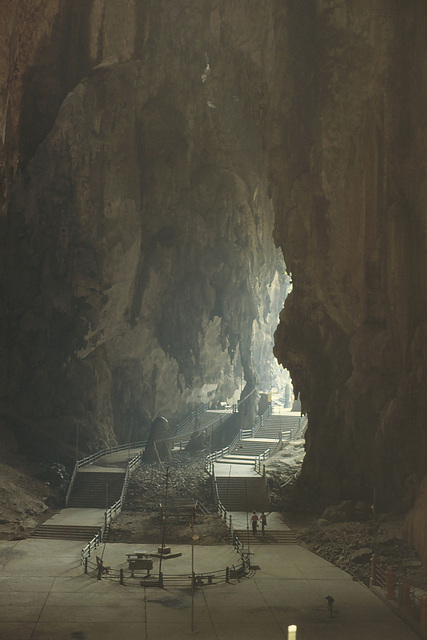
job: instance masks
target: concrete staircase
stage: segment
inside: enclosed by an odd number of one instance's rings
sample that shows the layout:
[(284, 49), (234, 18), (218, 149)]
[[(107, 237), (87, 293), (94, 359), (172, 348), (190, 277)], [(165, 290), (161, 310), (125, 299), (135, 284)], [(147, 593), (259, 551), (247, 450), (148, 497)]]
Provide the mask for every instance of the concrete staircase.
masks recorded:
[(82, 471), (77, 473), (68, 502), (68, 508), (89, 508), (104, 509), (108, 508), (116, 502), (120, 497), (124, 483), (125, 473), (111, 472), (86, 472)]
[(234, 455), (246, 457), (253, 458), (253, 460), (269, 448), (277, 445), (277, 439), (270, 442), (266, 441), (265, 439), (261, 440), (257, 439), (244, 439), (239, 441), (236, 445), (230, 452), (229, 456), (234, 456)]
[(216, 481), (218, 490), (219, 498), (225, 508), (228, 512), (233, 511), (252, 512), (252, 510), (261, 511), (271, 511), (272, 509), (265, 481), (262, 477), (217, 476)]
[(283, 433), (283, 442), (293, 439), (295, 433), (297, 433), (300, 427), (302, 418), (296, 413), (289, 414), (272, 414), (263, 419), (263, 423), (256, 430), (252, 432), (252, 437), (246, 437), (250, 434), (250, 430), (243, 431), (244, 436), (233, 447), (230, 451), (221, 457), (217, 458), (217, 462), (231, 464), (250, 465), (254, 465), (256, 458), (269, 450), (275, 450)]
[(259, 527), (257, 535), (253, 536), (251, 528), (248, 535), (248, 530), (240, 529), (235, 529), (234, 532), (245, 547), (255, 544), (298, 544), (294, 533), (289, 530), (279, 530), (267, 531), (268, 527), (265, 530), (265, 535), (262, 535), (261, 528)]
[(232, 415), (229, 411), (206, 410), (192, 419), (183, 423), (181, 427), (178, 428), (178, 431), (174, 439), (176, 447), (180, 444), (184, 447), (189, 441), (192, 434), (196, 431), (200, 433), (205, 433), (207, 438), (224, 422)]
[(100, 528), (99, 526), (70, 525), (53, 525), (43, 524), (31, 533), (31, 537), (64, 540), (87, 541), (93, 539), (95, 535), (99, 532)]
[(268, 439), (279, 439), (279, 432), (291, 431), (291, 440), (294, 434), (298, 430), (302, 418), (298, 415), (294, 414), (271, 414), (265, 418), (262, 425), (255, 432), (255, 438)]

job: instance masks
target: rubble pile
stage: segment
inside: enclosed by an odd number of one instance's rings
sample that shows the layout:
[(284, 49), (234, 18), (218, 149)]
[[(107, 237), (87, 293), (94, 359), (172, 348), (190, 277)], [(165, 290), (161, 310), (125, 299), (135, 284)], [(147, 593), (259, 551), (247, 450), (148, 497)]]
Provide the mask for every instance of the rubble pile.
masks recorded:
[(292, 488), (300, 471), (305, 453), (304, 446), (304, 440), (297, 440), (289, 442), (279, 453), (267, 460), (265, 467), (267, 483), (269, 488), (270, 498), (275, 510), (282, 511), (287, 510), (292, 497)]
[(124, 511), (142, 511), (149, 512), (158, 511), (165, 501), (166, 479), (166, 472), (168, 468), (168, 501), (172, 502), (176, 498), (187, 498), (201, 501), (208, 511), (215, 511), (210, 479), (205, 471), (205, 454), (193, 456), (183, 452), (173, 454), (171, 461), (167, 465), (158, 462), (152, 463), (142, 463), (138, 470), (132, 474), (128, 489)]
[(303, 440), (288, 443), (285, 448), (266, 463), (266, 476), (270, 491), (270, 497), (275, 509), (283, 513), (285, 521), (295, 533), (298, 543), (351, 575), (365, 584), (369, 585), (372, 555), (376, 554), (380, 567), (385, 571), (389, 565), (393, 569), (396, 583), (408, 582), (415, 587), (427, 590), (427, 573), (414, 549), (405, 544), (402, 534), (404, 527), (405, 515), (383, 514), (374, 518), (369, 504), (348, 500), (336, 505), (330, 505), (320, 513), (305, 511), (299, 501), (301, 494), (296, 484), (304, 455)]
[(328, 523), (314, 520), (310, 523), (293, 525), (298, 543), (340, 568), (346, 571), (368, 586), (371, 572), (371, 556), (375, 554), (381, 567), (384, 571), (390, 566), (393, 570), (397, 582), (408, 582), (421, 588), (427, 588), (427, 575), (415, 550), (407, 546), (401, 536), (403, 521), (403, 516), (382, 515), (376, 521)]
[[(191, 455), (184, 452), (175, 452), (167, 466), (161, 463), (144, 463), (132, 474), (128, 489), (124, 508), (117, 518), (112, 521), (108, 535), (108, 542), (146, 543), (161, 544), (164, 529), (168, 544), (179, 543), (189, 544), (196, 533), (198, 537), (198, 543), (206, 545), (226, 541), (228, 537), (227, 529), (222, 519), (217, 515), (214, 503), (210, 479), (204, 468), (205, 462), (205, 454)], [(166, 514), (164, 519), (164, 508), (166, 494), (166, 472), (168, 468), (168, 484)], [(197, 502), (197, 509), (193, 511)]]

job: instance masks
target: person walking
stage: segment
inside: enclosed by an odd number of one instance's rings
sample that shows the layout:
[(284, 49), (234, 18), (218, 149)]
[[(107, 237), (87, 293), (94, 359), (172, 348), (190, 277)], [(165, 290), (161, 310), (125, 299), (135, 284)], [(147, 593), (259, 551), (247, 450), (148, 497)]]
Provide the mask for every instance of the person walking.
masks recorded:
[(257, 535), (258, 520), (259, 520), (258, 516), (256, 513), (256, 511), (253, 511), (253, 514), (251, 518), (252, 528), (253, 535)]
[(263, 510), (261, 513), (260, 520), (261, 518), (262, 535), (265, 535), (265, 527), (267, 524), (267, 517)]

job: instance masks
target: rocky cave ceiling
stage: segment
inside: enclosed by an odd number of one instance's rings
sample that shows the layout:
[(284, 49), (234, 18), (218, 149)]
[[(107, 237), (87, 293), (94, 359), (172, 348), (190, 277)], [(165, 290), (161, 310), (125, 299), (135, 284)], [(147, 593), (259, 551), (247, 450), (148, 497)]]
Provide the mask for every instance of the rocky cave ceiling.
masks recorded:
[(118, 0), (8, 0), (0, 8), (1, 204), (1, 417), (33, 451), (66, 450), (73, 440), (76, 424), (81, 425), (86, 447), (135, 437), (159, 413), (176, 417), (209, 389), (219, 395), (233, 392), (242, 366), (248, 389), (256, 385), (253, 351), (254, 329), (272, 335), (279, 301), (270, 284), (278, 277), (285, 287), (285, 263), (294, 283), (275, 335), (275, 355), (289, 370), (310, 419), (301, 485), (313, 496), (373, 498), (384, 504), (412, 505), (426, 470), (426, 289), (427, 7), (420, 3), (382, 0)]

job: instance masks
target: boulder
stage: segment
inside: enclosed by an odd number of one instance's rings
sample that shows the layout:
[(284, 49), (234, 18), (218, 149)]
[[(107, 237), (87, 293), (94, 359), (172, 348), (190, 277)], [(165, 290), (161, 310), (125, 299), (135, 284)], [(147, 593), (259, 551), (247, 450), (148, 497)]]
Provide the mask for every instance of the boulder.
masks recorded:
[(188, 453), (193, 453), (201, 450), (205, 447), (206, 439), (204, 434), (197, 431), (195, 431), (191, 436), (190, 440), (186, 446), (184, 450)]
[(322, 514), (321, 519), (328, 520), (332, 522), (343, 522), (352, 519), (354, 512), (354, 507), (352, 501), (344, 501), (338, 505), (332, 505), (326, 508)]
[(171, 452), (173, 445), (172, 430), (167, 419), (159, 415), (153, 422), (151, 426), (148, 441), (142, 457), (143, 462), (167, 462), (170, 460)]
[(363, 564), (369, 562), (373, 554), (373, 549), (365, 547), (367, 548), (362, 548), (357, 550), (350, 555), (349, 558), (350, 561), (357, 564)]

